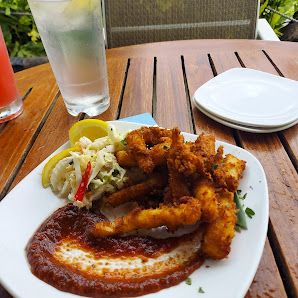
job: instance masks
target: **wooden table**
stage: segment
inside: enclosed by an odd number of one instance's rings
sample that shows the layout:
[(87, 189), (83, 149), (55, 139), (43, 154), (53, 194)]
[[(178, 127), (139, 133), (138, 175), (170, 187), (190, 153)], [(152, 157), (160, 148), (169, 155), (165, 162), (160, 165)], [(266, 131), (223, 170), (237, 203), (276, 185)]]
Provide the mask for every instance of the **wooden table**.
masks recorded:
[[(217, 139), (243, 147), (259, 159), (265, 170), (269, 186), (270, 206), (270, 218), (267, 238), (262, 259), (255, 277), (246, 297), (297, 297), (298, 280), (297, 251), (298, 246), (297, 211), (297, 181), (298, 125), (278, 133), (264, 134), (247, 133), (229, 128), (210, 119), (197, 110), (190, 99), (197, 88), (215, 76), (231, 68), (244, 67), (260, 70), (292, 79), (298, 80), (298, 43), (272, 42), (249, 40), (195, 40), (189, 41), (166, 42), (133, 46), (107, 50), (107, 59), (111, 104), (110, 108), (97, 118), (105, 120), (113, 120), (147, 112), (151, 114), (159, 125), (170, 128), (177, 126), (183, 131), (198, 134), (204, 132), (215, 135)], [(49, 63), (16, 74), (17, 83), (24, 101), (24, 111), (21, 116), (10, 122), (0, 125), (0, 144), (1, 148), (0, 163), (0, 200), (22, 179), (42, 161), (68, 139), (68, 130), (77, 121), (87, 117), (83, 114), (78, 117), (72, 117), (67, 113)], [(0, 286), (0, 297), (11, 297), (8, 293)]]

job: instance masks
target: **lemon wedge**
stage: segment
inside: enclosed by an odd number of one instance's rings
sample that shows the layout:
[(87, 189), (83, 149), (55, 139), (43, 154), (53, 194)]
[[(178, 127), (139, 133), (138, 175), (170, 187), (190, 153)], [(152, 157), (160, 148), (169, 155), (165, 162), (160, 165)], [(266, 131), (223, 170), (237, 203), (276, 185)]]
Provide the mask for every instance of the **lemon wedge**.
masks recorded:
[(67, 149), (64, 150), (51, 158), (46, 164), (43, 169), (42, 176), (42, 183), (43, 187), (47, 188), (50, 184), (50, 176), (52, 171), (58, 162), (62, 159), (66, 157), (70, 156), (70, 151), (79, 151), (82, 149), (78, 146), (75, 146), (75, 147)]
[(71, 146), (72, 147), (74, 147), (76, 142), (79, 141), (80, 138), (84, 136), (93, 141), (96, 139), (103, 137), (108, 135), (108, 124), (105, 122), (101, 120), (95, 119), (86, 119), (80, 121), (76, 123), (70, 128), (69, 133), (69, 138)]

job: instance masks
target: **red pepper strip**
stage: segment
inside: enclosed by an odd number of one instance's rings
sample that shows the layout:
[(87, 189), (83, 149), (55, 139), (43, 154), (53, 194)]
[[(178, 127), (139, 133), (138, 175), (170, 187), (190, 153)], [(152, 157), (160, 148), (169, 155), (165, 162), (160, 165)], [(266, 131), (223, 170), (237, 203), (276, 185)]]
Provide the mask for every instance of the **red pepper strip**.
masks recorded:
[(81, 182), (77, 191), (74, 197), (74, 200), (82, 202), (85, 194), (88, 181), (90, 176), (91, 170), (91, 162), (89, 161), (86, 168), (85, 172), (82, 178)]

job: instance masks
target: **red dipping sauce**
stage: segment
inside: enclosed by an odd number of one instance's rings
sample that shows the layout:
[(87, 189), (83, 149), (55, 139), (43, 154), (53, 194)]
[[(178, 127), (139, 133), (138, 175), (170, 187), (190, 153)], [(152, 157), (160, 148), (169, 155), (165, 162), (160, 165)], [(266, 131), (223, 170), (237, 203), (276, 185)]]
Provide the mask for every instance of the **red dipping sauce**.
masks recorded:
[(119, 297), (138, 296), (159, 291), (177, 284), (185, 280), (191, 273), (202, 265), (203, 261), (199, 256), (200, 233), (199, 229), (189, 234), (178, 237), (172, 237), (164, 239), (158, 239), (147, 236), (139, 236), (135, 235), (100, 238), (93, 235), (92, 231), (96, 222), (107, 220), (103, 215), (94, 211), (76, 207), (70, 203), (54, 212), (39, 228), (27, 244), (26, 252), (32, 273), (40, 279), (62, 291), (84, 296), (101, 297)]

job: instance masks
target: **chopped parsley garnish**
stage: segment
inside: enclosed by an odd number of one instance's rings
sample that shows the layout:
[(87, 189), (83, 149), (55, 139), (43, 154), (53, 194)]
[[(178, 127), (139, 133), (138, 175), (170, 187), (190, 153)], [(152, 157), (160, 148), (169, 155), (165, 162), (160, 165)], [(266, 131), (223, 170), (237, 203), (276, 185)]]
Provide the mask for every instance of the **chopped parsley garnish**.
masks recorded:
[(248, 207), (245, 209), (245, 212), (249, 218), (253, 218), (251, 217), (256, 214), (255, 213), (253, 210)]
[(163, 149), (167, 149), (168, 148), (165, 144), (163, 147)]
[(191, 278), (187, 278), (185, 281), (187, 285), (191, 285)]
[(239, 199), (244, 200), (246, 198), (247, 194), (246, 192), (241, 198), (241, 195), (242, 191), (240, 190), (238, 190), (236, 191), (239, 198)]
[(183, 261), (185, 262), (181, 263), (185, 266), (187, 266), (188, 262), (187, 264), (187, 261)]
[(202, 288), (201, 286), (198, 291), (200, 293), (205, 293)]
[(213, 165), (212, 168), (212, 170), (216, 170), (218, 167), (218, 165)]
[(127, 144), (127, 138), (126, 138), (121, 141), (122, 145), (126, 146)]

